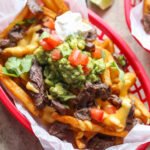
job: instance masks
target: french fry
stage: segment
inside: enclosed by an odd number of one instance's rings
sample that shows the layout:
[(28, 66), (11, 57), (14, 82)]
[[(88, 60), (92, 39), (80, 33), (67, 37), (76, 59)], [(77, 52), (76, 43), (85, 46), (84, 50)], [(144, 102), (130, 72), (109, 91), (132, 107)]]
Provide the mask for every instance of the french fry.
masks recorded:
[(75, 137), (76, 144), (79, 149), (83, 149), (87, 146), (86, 145), (82, 140), (83, 136), (84, 136), (84, 132), (78, 132)]
[(41, 119), (43, 123), (48, 125), (49, 124), (53, 123), (55, 120), (55, 119), (50, 116), (55, 112), (55, 109), (49, 106), (45, 106), (42, 111)]
[(112, 84), (110, 73), (110, 70), (108, 69), (106, 69), (101, 76), (102, 82), (108, 85), (109, 86), (113, 85)]
[(42, 0), (45, 6), (49, 9), (55, 12), (56, 13), (60, 12), (59, 11), (59, 9), (56, 5), (53, 0)]
[(57, 15), (55, 12), (45, 7), (43, 7), (43, 11), (44, 15), (45, 15), (53, 19), (55, 19)]
[(13, 22), (9, 24), (7, 28), (5, 29), (4, 30), (1, 34), (0, 32), (0, 38), (5, 38), (10, 31), (14, 26), (15, 25), (19, 22), (23, 20), (25, 18), (26, 18), (29, 12), (29, 10), (27, 6), (26, 6), (20, 14), (15, 18)]
[(127, 135), (127, 131), (118, 132), (112, 131), (109, 130), (99, 125), (97, 125), (89, 121), (85, 121), (79, 120), (71, 116), (61, 116), (56, 113), (52, 115), (53, 118), (58, 121), (63, 123), (68, 124), (74, 128), (76, 128), (82, 131), (92, 132), (101, 133), (107, 135), (121, 137), (125, 137)]
[(125, 129), (126, 125), (126, 121), (131, 108), (131, 100), (127, 97), (122, 97), (122, 106), (117, 110), (115, 114), (111, 114), (106, 117), (105, 119), (104, 117), (104, 124), (107, 126), (111, 127), (115, 127), (116, 131), (123, 131)]
[(22, 103), (25, 108), (34, 116), (39, 117), (41, 114), (39, 110), (37, 109), (32, 100), (26, 92), (19, 86), (10, 78), (7, 76), (3, 75), (2, 70), (2, 66), (0, 66), (0, 81), (4, 87), (6, 87), (13, 95), (16, 99), (17, 100)]
[(110, 75), (112, 83), (115, 84), (119, 83), (120, 79), (119, 81), (119, 70), (116, 68), (111, 67), (109, 68), (110, 72)]
[(114, 44), (110, 39), (106, 39), (102, 42), (101, 42), (97, 40), (93, 43), (97, 44), (95, 45), (104, 49), (105, 49), (111, 53), (111, 54), (115, 52)]
[[(35, 51), (36, 47), (37, 49), (39, 45), (38, 42), (38, 38), (39, 38), (38, 34), (34, 33), (32, 38), (31, 43), (28, 44), (30, 45), (26, 45), (26, 47), (24, 44), (29, 42), (22, 40), (20, 44), (21, 44), (21, 46), (19, 45), (15, 47), (5, 48), (2, 53), (2, 55), (6, 56), (9, 57), (7, 56), (12, 56), (21, 57), (28, 54), (31, 54)], [(23, 44), (24, 46), (22, 46)]]
[(128, 94), (129, 89), (133, 86), (136, 80), (136, 76), (135, 73), (133, 73), (129, 72), (125, 74), (124, 78), (124, 82), (120, 81), (119, 85), (120, 87), (120, 96), (122, 97), (126, 97)]
[(69, 10), (68, 9), (68, 8), (64, 1), (65, 0), (53, 0), (53, 1), (58, 8), (59, 9), (59, 13), (63, 13)]
[(140, 118), (145, 124), (149, 124), (150, 118), (150, 113), (149, 112), (144, 105), (140, 100), (141, 99), (139, 99), (135, 96), (131, 94), (129, 94), (129, 98), (133, 100), (134, 100), (135, 107), (138, 111), (137, 110), (135, 114), (136, 116), (136, 117)]

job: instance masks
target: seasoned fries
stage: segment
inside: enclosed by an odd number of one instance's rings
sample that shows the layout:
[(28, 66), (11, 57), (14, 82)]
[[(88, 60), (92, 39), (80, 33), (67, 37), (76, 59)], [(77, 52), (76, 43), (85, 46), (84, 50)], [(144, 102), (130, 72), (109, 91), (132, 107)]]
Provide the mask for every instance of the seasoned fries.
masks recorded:
[(18, 101), (22, 101), (21, 102), (24, 106), (26, 108), (30, 111), (31, 114), (37, 117), (41, 116), (40, 115), (40, 112), (39, 111), (35, 106), (32, 100), (22, 88), (16, 84), (13, 80), (6, 76), (2, 74), (2, 66), (0, 66), (0, 81), (3, 85), (4, 86), (13, 94)]
[(82, 149), (88, 149), (88, 143), (94, 150), (96, 145), (100, 149), (104, 148), (96, 144), (91, 144), (97, 136), (96, 143), (101, 143), (102, 137), (106, 137), (106, 146), (110, 138), (113, 144), (121, 144), (123, 139), (134, 125), (135, 119), (139, 119), (143, 124), (150, 124), (150, 114), (142, 102), (130, 92), (130, 88), (136, 83), (136, 73), (124, 71), (127, 66), (127, 62), (124, 56), (120, 54), (115, 54), (115, 47), (113, 41), (106, 39), (102, 41), (98, 40), (96, 31), (88, 22), (83, 20), (81, 15), (66, 11), (70, 10), (63, 0), (42, 0), (43, 4), (40, 8), (35, 9), (40, 10), (37, 14), (26, 6), (24, 9), (8, 27), (0, 34), (0, 39), (4, 44), (0, 45), (0, 49), (2, 49), (0, 63), (0, 83), (39, 121), (45, 125), (49, 129), (49, 133), (61, 139), (72, 143), (75, 148)]
[(116, 132), (107, 130), (106, 128), (102, 127), (90, 122), (91, 121), (82, 121), (70, 116), (61, 116), (57, 114), (53, 114), (53, 116), (52, 117), (56, 119), (56, 120), (66, 124), (68, 124), (75, 128), (76, 128), (82, 131), (92, 132), (105, 134), (108, 135), (120, 137), (124, 137), (128, 134), (127, 133), (126, 131), (120, 132)]

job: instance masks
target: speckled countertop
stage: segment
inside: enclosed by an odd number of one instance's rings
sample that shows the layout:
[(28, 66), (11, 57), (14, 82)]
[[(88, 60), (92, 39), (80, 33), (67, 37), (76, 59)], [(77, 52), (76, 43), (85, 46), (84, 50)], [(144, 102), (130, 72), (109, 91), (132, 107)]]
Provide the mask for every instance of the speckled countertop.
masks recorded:
[[(7, 111), (2, 105), (0, 102), (0, 150), (42, 150), (42, 148), (40, 144), (37, 139), (33, 136), (16, 121)], [(123, 0), (115, 0), (114, 4), (111, 8), (104, 12), (102, 12), (96, 7), (92, 5), (89, 6), (106, 21), (117, 33), (121, 35), (121, 36), (128, 44), (135, 53), (143, 65), (149, 77), (150, 77), (150, 54), (142, 49), (136, 42), (132, 37), (130, 34), (125, 21), (124, 12)]]

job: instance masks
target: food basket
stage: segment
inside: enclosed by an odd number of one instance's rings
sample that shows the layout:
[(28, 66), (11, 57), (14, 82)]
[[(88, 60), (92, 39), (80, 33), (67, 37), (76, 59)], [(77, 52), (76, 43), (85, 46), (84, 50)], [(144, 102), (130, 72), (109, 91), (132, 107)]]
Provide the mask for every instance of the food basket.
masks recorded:
[[(131, 9), (141, 2), (143, 0), (124, 0), (124, 6), (125, 16), (128, 27), (131, 33), (131, 26), (130, 15)], [(133, 36), (137, 42), (138, 42), (141, 47), (143, 47), (146, 51), (150, 52), (150, 49), (148, 49), (144, 48), (139, 40), (134, 36)]]
[[(106, 24), (104, 22), (100, 17), (90, 10), (88, 10), (89, 19), (92, 24), (98, 29), (99, 38), (102, 39), (106, 37), (109, 37), (114, 43), (119, 53), (124, 54), (125, 57), (127, 58), (128, 62), (127, 70), (132, 71), (134, 71), (137, 75), (137, 80), (136, 84), (132, 87), (131, 92), (137, 95), (142, 101), (146, 105), (150, 108), (150, 86), (149, 88), (150, 81), (143, 68), (139, 61), (125, 42), (121, 39), (119, 35), (117, 34)], [(19, 112), (13, 103), (9, 98), (1, 86), (0, 89), (0, 99), (3, 104), (16, 119), (28, 130), (32, 133), (33, 133), (30, 124), (26, 118)]]

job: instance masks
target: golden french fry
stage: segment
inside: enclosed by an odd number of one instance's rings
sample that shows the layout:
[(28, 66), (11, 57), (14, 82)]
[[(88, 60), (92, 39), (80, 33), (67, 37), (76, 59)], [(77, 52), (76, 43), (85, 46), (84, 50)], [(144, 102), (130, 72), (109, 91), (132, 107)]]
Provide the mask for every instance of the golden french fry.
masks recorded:
[(111, 54), (115, 52), (114, 44), (110, 39), (106, 39), (102, 42), (101, 42), (97, 40), (93, 43), (97, 44), (95, 45), (102, 48), (110, 52)]
[[(23, 40), (22, 42), (21, 40), (21, 44), (20, 42), (21, 46), (20, 45), (16, 46), (16, 47), (5, 48), (2, 53), (2, 55), (6, 56), (9, 57), (7, 56), (12, 56), (21, 57), (28, 54), (32, 54), (38, 47), (39, 46), (38, 41), (39, 35), (35, 33), (32, 38), (31, 43), (28, 44), (30, 45), (26, 45), (26, 46), (23, 44), (27, 43)], [(22, 45), (23, 45), (24, 45), (23, 47)]]
[(109, 86), (113, 85), (112, 84), (110, 73), (110, 70), (108, 69), (106, 69), (101, 76), (102, 82), (108, 85)]
[(124, 137), (127, 135), (127, 131), (118, 132), (112, 131), (111, 131), (99, 125), (93, 123), (89, 121), (85, 121), (79, 120), (71, 116), (61, 116), (56, 113), (52, 115), (53, 118), (58, 121), (63, 123), (68, 124), (74, 128), (76, 128), (82, 131), (86, 131), (91, 132), (101, 133), (107, 135), (113, 136)]
[(119, 81), (119, 70), (116, 68), (111, 67), (109, 68), (110, 72), (110, 75), (112, 83), (115, 84), (119, 83), (120, 79)]
[(124, 77), (124, 81), (122, 82), (121, 80), (119, 84), (120, 88), (120, 96), (123, 97), (127, 96), (128, 94), (129, 89), (133, 86), (136, 80), (136, 76), (135, 73), (127, 72), (129, 73), (125, 73)]
[(111, 114), (106, 117), (105, 119), (104, 117), (104, 124), (108, 126), (113, 127), (113, 126), (116, 127), (117, 132), (118, 131), (123, 131), (125, 129), (126, 125), (126, 121), (131, 108), (131, 100), (127, 97), (122, 97), (122, 106), (117, 110), (115, 114)]
[(19, 22), (23, 20), (25, 18), (26, 18), (29, 12), (29, 10), (27, 6), (26, 6), (20, 14), (15, 18), (13, 22), (9, 24), (7, 28), (5, 29), (4, 30), (1, 34), (0, 32), (0, 38), (5, 38), (10, 31), (14, 26), (15, 25)]
[(57, 15), (55, 12), (45, 7), (43, 7), (43, 11), (44, 15), (45, 15), (53, 19), (55, 19)]
[(41, 120), (42, 120), (44, 124), (50, 124), (54, 122), (56, 120), (50, 116), (55, 112), (55, 109), (49, 106), (45, 106), (42, 111)]
[(83, 136), (84, 136), (84, 132), (78, 132), (76, 136), (75, 137), (76, 144), (79, 149), (83, 149), (87, 146), (86, 145), (82, 140)]
[(25, 108), (33, 115), (37, 117), (39, 117), (41, 113), (40, 112), (36, 107), (33, 102), (32, 100), (26, 92), (19, 86), (10, 78), (7, 76), (3, 75), (2, 70), (2, 66), (0, 66), (0, 81), (4, 87), (6, 87), (12, 94), (16, 99), (17, 100), (22, 103)]
[(56, 13), (60, 12), (59, 11), (59, 9), (56, 5), (53, 0), (42, 0), (45, 6)]
[(135, 115), (142, 120), (145, 124), (149, 123), (150, 118), (150, 114), (148, 110), (146, 108), (142, 102), (143, 101), (139, 101), (141, 100), (139, 99), (135, 96), (131, 94), (129, 94), (129, 98), (133, 100), (135, 105), (136, 110), (137, 108)]
[(59, 13), (63, 13), (69, 10), (68, 9), (68, 8), (64, 1), (65, 0), (53, 0), (53, 1), (58, 8), (59, 9)]

